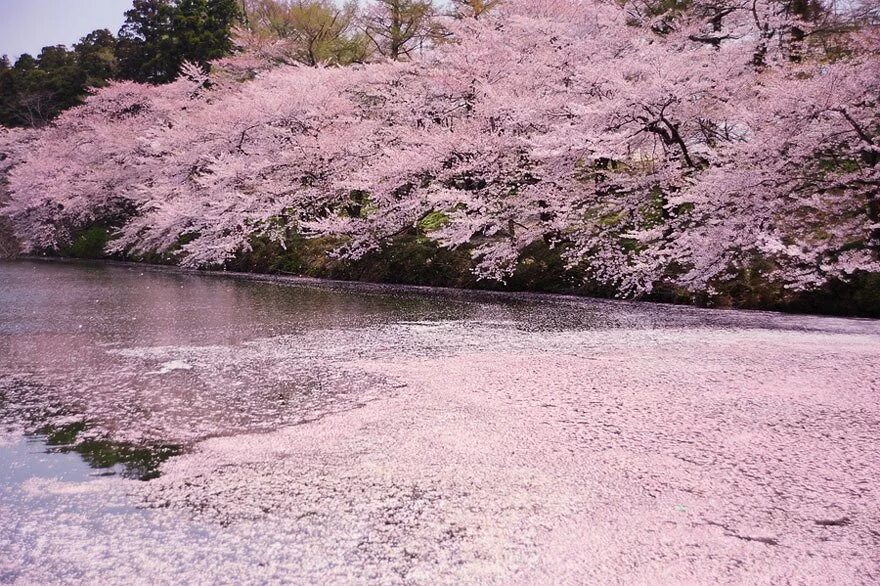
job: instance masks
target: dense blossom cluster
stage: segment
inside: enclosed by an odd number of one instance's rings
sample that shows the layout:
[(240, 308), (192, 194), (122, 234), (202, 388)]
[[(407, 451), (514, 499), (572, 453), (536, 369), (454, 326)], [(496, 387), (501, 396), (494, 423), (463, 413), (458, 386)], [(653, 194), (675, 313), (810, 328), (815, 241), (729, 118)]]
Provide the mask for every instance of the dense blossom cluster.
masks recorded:
[(649, 293), (659, 282), (701, 292), (759, 263), (768, 276), (794, 289), (806, 289), (861, 271), (880, 271), (880, 35), (870, 27), (825, 32), (773, 0), (696, 0), (687, 9), (659, 15), (633, 1), (622, 6), (597, 0), (510, 0), (477, 17), (442, 22), (451, 40), (408, 62), (380, 62), (343, 68), (275, 65), (247, 52), (218, 63), (209, 77), (190, 66), (174, 84), (158, 87), (127, 82), (112, 84), (38, 134), (15, 131), (0, 135), (0, 148), (14, 164), (7, 176), (12, 199), (6, 210), (28, 250), (53, 248), (71, 237), (71, 231), (100, 221), (117, 226), (112, 250), (129, 253), (170, 251), (186, 266), (220, 266), (262, 236), (286, 243), (292, 233), (331, 237), (340, 256), (356, 259), (430, 217), (427, 235), (446, 247), (469, 247), (481, 277), (504, 279), (526, 247), (540, 241), (559, 250), (568, 263), (625, 294)]

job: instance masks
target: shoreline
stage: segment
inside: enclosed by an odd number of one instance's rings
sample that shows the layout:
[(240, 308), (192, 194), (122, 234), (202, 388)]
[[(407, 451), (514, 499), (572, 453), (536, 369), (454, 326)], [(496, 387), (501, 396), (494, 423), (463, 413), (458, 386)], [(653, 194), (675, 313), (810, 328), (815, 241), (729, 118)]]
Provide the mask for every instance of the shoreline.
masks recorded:
[(294, 287), (305, 287), (325, 290), (350, 291), (367, 294), (392, 294), (396, 293), (415, 294), (450, 299), (465, 299), (475, 301), (548, 301), (554, 303), (577, 304), (606, 304), (619, 307), (649, 307), (699, 310), (705, 312), (746, 312), (752, 315), (787, 317), (801, 316), (823, 318), (834, 318), (874, 322), (880, 320), (880, 316), (814, 312), (778, 309), (767, 309), (730, 306), (708, 306), (691, 303), (674, 303), (647, 299), (639, 300), (593, 296), (572, 292), (510, 291), (449, 286), (435, 286), (327, 278), (271, 273), (240, 271), (194, 269), (171, 265), (127, 260), (82, 258), (57, 256), (19, 255), (14, 257), (0, 259), (0, 263), (5, 262), (13, 263), (30, 261), (74, 265), (91, 265), (141, 269), (161, 273), (219, 278), (228, 278), (234, 280)]

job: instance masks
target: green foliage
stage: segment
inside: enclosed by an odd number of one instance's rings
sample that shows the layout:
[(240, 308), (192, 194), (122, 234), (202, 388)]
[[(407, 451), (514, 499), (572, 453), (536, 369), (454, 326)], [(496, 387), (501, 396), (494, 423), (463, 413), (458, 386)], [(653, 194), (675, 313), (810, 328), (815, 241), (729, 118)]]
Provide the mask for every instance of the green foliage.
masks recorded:
[(472, 272), (473, 263), (469, 249), (464, 247), (453, 250), (439, 246), (437, 242), (424, 236), (418, 229), (413, 228), (395, 237), (380, 248), (359, 260), (337, 268), (335, 277), (364, 281), (407, 284), (412, 285), (478, 288), (485, 288), (488, 284), (476, 280)]
[(225, 268), (230, 270), (259, 272), (273, 274), (285, 274), (316, 277), (332, 277), (340, 263), (331, 256), (332, 251), (342, 245), (344, 241), (334, 237), (306, 238), (295, 232), (287, 237), (283, 245), (278, 241), (262, 236), (256, 236), (251, 239), (249, 250), (240, 252), (235, 258), (227, 263)]
[(831, 158), (820, 158), (818, 161), (818, 165), (821, 170), (831, 173), (838, 173), (857, 172), (861, 167), (860, 162), (856, 160), (836, 157)]
[(240, 10), (237, 0), (180, 0), (173, 20), (173, 36), (177, 39), (178, 57), (179, 61), (187, 60), (205, 65), (210, 61), (228, 55), (232, 50), (231, 28), (240, 18)]
[[(604, 213), (595, 220), (598, 225), (606, 227), (610, 227), (619, 225), (623, 221), (624, 217), (623, 213), (619, 211), (615, 212)], [(592, 215), (587, 215), (586, 219), (592, 219)]]
[(579, 290), (584, 285), (585, 275), (578, 270), (569, 268), (561, 253), (565, 249), (561, 246), (550, 246), (546, 241), (540, 240), (523, 249), (513, 274), (508, 280), (506, 287), (513, 290), (528, 291), (567, 292)]
[(15, 257), (19, 252), (19, 244), (15, 236), (14, 229), (11, 221), (6, 216), (0, 216), (0, 259)]
[(175, 79), (183, 62), (190, 61), (206, 66), (209, 61), (226, 55), (232, 50), (231, 29), (240, 18), (240, 8), (236, 0), (145, 0), (134, 0), (132, 9), (126, 12), (126, 20), (119, 33), (118, 50), (122, 77), (140, 82), (165, 83)]
[(364, 61), (371, 51), (370, 42), (366, 35), (359, 31), (356, 25), (357, 17), (357, 4), (353, 2), (333, 2), (329, 0), (304, 0), (296, 2), (281, 0), (245, 0), (245, 18), (251, 33), (259, 37), (283, 41), (286, 60), (313, 66), (321, 64), (344, 65)]
[(793, 294), (784, 288), (782, 284), (770, 277), (776, 268), (775, 264), (769, 260), (756, 255), (739, 268), (731, 268), (731, 275), (712, 284), (713, 288), (716, 292), (715, 296), (698, 299), (703, 304), (721, 307), (762, 308), (774, 307), (789, 301)]
[(712, 284), (716, 292), (714, 296), (681, 294), (669, 301), (697, 303), (701, 305), (755, 309), (769, 309), (789, 312), (840, 315), (853, 315), (880, 318), (880, 273), (858, 272), (845, 280), (835, 279), (818, 289), (810, 291), (793, 291), (771, 276), (776, 268), (771, 260), (756, 256), (743, 266), (735, 270), (725, 279)]
[(666, 204), (666, 197), (661, 188), (655, 186), (650, 192), (648, 201), (640, 208), (642, 220), (645, 227), (653, 227), (661, 224), (666, 218), (667, 213), (665, 208)]
[(206, 66), (209, 61), (228, 55), (232, 50), (231, 28), (241, 18), (239, 0), (135, 0), (117, 39), (107, 29), (95, 30), (84, 37), (70, 50), (62, 45), (44, 47), (37, 58), (25, 53), (13, 65), (5, 55), (0, 60), (0, 125), (11, 127), (21, 126), (34, 128), (44, 126), (64, 110), (81, 104), (91, 88), (104, 86), (110, 79), (127, 79), (140, 82), (165, 83), (176, 78), (183, 62), (188, 61)]
[(7, 57), (0, 58), (0, 124), (10, 127), (15, 126), (38, 127), (44, 125), (64, 110), (82, 103), (88, 88), (102, 85), (115, 71), (114, 40), (110, 31), (100, 30), (89, 34), (70, 51), (62, 45), (44, 47), (37, 58), (25, 53), (11, 66)]
[(820, 313), (836, 315), (857, 315), (875, 318), (880, 318), (880, 273), (871, 273), (859, 272), (846, 281), (834, 280), (817, 291), (798, 294), (790, 297), (775, 305), (776, 309), (787, 311), (810, 313)]
[(171, 35), (174, 16), (174, 7), (170, 0), (134, 0), (133, 7), (125, 14), (126, 20), (119, 32), (117, 55), (120, 61), (121, 73), (124, 78), (142, 82), (166, 82), (171, 80), (179, 65), (175, 58), (175, 48), (176, 42)]
[(86, 87), (97, 87), (103, 85), (107, 80), (117, 76), (119, 68), (116, 53), (117, 40), (110, 31), (105, 29), (101, 29), (92, 32), (81, 39), (79, 43), (74, 45), (74, 52), (79, 67), (86, 78)]
[(349, 196), (349, 200), (340, 211), (343, 216), (353, 218), (366, 218), (377, 210), (377, 206), (368, 192), (364, 191), (352, 191)]
[(45, 435), (47, 444), (51, 446), (63, 446), (72, 445), (80, 433), (86, 429), (86, 422), (75, 422), (70, 424), (56, 427), (48, 426), (41, 427), (38, 431), (41, 435)]
[(88, 88), (104, 86), (107, 80), (117, 74), (116, 40), (110, 31), (103, 29), (94, 31), (84, 37), (70, 51), (62, 45), (44, 47), (36, 59), (28, 54), (21, 55), (13, 67), (5, 56), (0, 61), (0, 124), (8, 127), (19, 126), (39, 127), (47, 123), (64, 110), (80, 104), (87, 94)]
[(442, 212), (432, 211), (418, 222), (418, 227), (422, 232), (427, 233), (440, 229), (449, 223), (449, 216)]
[(65, 255), (77, 258), (100, 258), (104, 256), (104, 249), (110, 237), (107, 228), (95, 226), (90, 228), (79, 234), (69, 248), (63, 252)]

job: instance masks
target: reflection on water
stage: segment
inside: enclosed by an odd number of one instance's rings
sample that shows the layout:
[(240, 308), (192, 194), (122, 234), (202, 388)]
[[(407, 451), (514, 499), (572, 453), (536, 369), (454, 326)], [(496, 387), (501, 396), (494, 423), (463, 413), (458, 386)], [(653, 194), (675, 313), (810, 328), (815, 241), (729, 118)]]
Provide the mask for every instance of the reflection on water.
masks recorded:
[(15, 402), (10, 392), (0, 392), (0, 421), (24, 430), (30, 445), (42, 447), (45, 454), (65, 454), (78, 455), (81, 460), (104, 475), (119, 475), (125, 478), (148, 480), (157, 477), (160, 464), (183, 451), (180, 445), (150, 443), (136, 444), (113, 441), (90, 429), (88, 422), (80, 418), (82, 414), (72, 412), (69, 408), (60, 405), (58, 400), (44, 404), (39, 401), (48, 394), (44, 388), (42, 393), (33, 392), (38, 387), (19, 386), (15, 396), (22, 397), (21, 401)]
[(37, 436), (45, 439), (48, 452), (65, 454), (72, 453), (78, 454), (93, 469), (106, 470), (108, 474), (117, 473), (126, 478), (149, 480), (157, 477), (161, 463), (183, 451), (180, 445), (134, 445), (103, 439), (80, 439), (87, 430), (87, 424), (81, 420), (65, 425), (55, 426), (46, 424), (38, 429)]
[(0, 478), (0, 485), (9, 498), (13, 490), (21, 490), (24, 484), (35, 479), (50, 479), (62, 482), (82, 482), (114, 473), (113, 466), (94, 466), (86, 462), (78, 454), (56, 450), (48, 444), (44, 436), (32, 434), (28, 436), (9, 436), (0, 440), (0, 469), (4, 470)]

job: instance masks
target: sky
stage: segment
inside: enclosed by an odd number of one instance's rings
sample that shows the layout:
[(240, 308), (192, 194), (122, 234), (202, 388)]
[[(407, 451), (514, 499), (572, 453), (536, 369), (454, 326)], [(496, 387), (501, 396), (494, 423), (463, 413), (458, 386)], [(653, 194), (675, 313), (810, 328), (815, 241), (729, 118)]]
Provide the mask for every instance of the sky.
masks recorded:
[(106, 28), (116, 34), (124, 19), (124, 12), (131, 7), (132, 0), (0, 0), (0, 55), (7, 54), (13, 60), (23, 53), (29, 53), (36, 57), (43, 46), (64, 44), (69, 47), (94, 29)]

